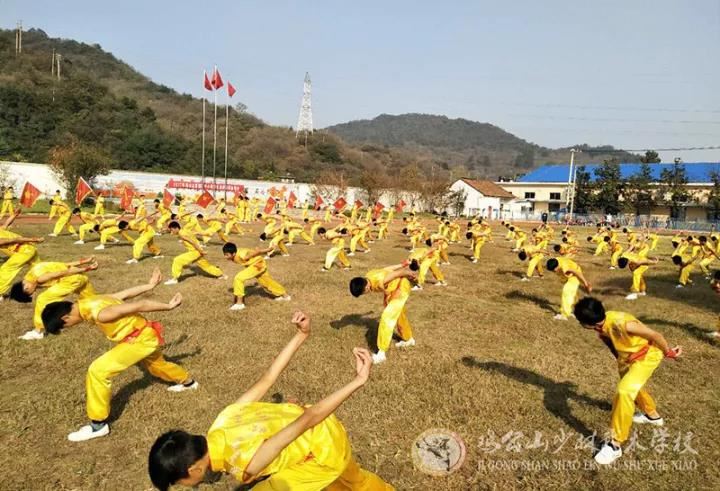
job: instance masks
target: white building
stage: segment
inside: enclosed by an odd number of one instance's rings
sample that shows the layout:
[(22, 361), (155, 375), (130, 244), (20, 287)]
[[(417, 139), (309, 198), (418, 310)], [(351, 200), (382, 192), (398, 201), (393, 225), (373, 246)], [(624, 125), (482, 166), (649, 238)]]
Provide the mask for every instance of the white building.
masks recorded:
[(503, 217), (503, 212), (516, 197), (498, 185), (490, 181), (484, 180), (474, 180), (463, 178), (456, 181), (451, 185), (450, 190), (454, 192), (461, 190), (465, 192), (466, 198), (462, 214), (468, 216), (480, 215), (480, 216), (491, 219), (497, 219)]

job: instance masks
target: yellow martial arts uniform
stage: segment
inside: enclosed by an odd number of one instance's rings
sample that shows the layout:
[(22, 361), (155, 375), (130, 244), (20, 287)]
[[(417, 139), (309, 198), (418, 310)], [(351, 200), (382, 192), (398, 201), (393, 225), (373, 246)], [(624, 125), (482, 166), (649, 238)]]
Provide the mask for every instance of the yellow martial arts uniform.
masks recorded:
[(573, 308), (576, 302), (578, 289), (580, 285), (580, 281), (578, 277), (573, 274), (568, 275), (568, 273), (575, 272), (582, 272), (581, 267), (571, 259), (564, 257), (557, 258), (558, 266), (555, 270), (565, 283), (561, 295), (561, 308), (560, 312), (562, 316), (569, 317), (573, 316)]
[(15, 211), (13, 202), (14, 198), (13, 190), (7, 189), (3, 195), (2, 206), (0, 210), (0, 217), (6, 215), (13, 215)]
[(67, 229), (70, 234), (75, 234), (75, 230), (73, 226), (69, 222), (72, 216), (72, 213), (68, 206), (63, 202), (61, 201), (56, 203), (57, 205), (57, 210), (58, 218), (52, 233), (55, 235), (60, 235), (67, 225)]
[[(15, 278), (24, 265), (33, 263), (38, 260), (37, 249), (33, 244), (15, 244), (2, 247), (0, 247), (0, 251), (8, 257), (0, 266), (0, 295), (5, 295), (9, 290)], [(20, 238), (20, 235), (0, 227), (0, 239), (13, 239)]]
[(328, 270), (331, 269), (336, 259), (338, 259), (341, 264), (344, 268), (350, 268), (350, 262), (347, 257), (344, 250), (345, 248), (345, 238), (338, 232), (330, 230), (326, 232), (325, 237), (331, 241), (332, 247), (327, 251), (324, 265), (324, 269)]
[(443, 283), (445, 280), (444, 276), (438, 265), (440, 256), (440, 251), (436, 248), (431, 249), (425, 248), (418, 248), (409, 254), (409, 260), (416, 260), (419, 264), (419, 269), (417, 277), (417, 284), (423, 286), (425, 283), (428, 270), (432, 273), (437, 282)]
[(611, 248), (611, 268), (618, 268), (618, 260), (621, 256), (623, 252), (623, 246), (617, 242), (611, 241), (610, 250)]
[(372, 292), (384, 292), (384, 309), (380, 319), (377, 336), (377, 345), (379, 350), (384, 351), (388, 350), (394, 331), (405, 342), (413, 337), (411, 326), (406, 314), (405, 305), (409, 297), (412, 286), (407, 278), (397, 278), (390, 282), (387, 286), (383, 285), (386, 275), (392, 271), (388, 269), (374, 269), (365, 274)]
[[(395, 489), (373, 473), (360, 468), (353, 459), (349, 440), (345, 429), (335, 415), (331, 415), (290, 443), (257, 477), (268, 477), (253, 487), (253, 491), (390, 491)], [(297, 419), (304, 411), (303, 407), (293, 404), (276, 404), (261, 402), (245, 402), (230, 405), (219, 414), (207, 434), (208, 451), (212, 469), (217, 472), (231, 473), (239, 482), (244, 482), (244, 472), (255, 454), (264, 442)]]
[(98, 225), (98, 222), (92, 214), (85, 212), (80, 212), (79, 216), (83, 223), (83, 224), (78, 227), (79, 239), (84, 241), (86, 234), (94, 230), (95, 225)]
[(98, 195), (96, 198), (95, 208), (94, 211), (94, 215), (99, 216), (101, 216), (105, 214), (105, 199), (102, 195)]
[(160, 248), (155, 244), (154, 239), (156, 235), (156, 230), (143, 219), (138, 223), (132, 222), (128, 225), (130, 229), (139, 232), (139, 236), (133, 241), (133, 258), (137, 260), (141, 258), (144, 247), (147, 246), (150, 253), (154, 256), (159, 256), (161, 252)]
[(626, 327), (628, 322), (637, 322), (636, 318), (624, 312), (608, 311), (600, 335), (610, 340), (618, 354), (618, 368), (621, 379), (617, 386), (611, 416), (612, 437), (621, 444), (628, 439), (636, 404), (645, 415), (655, 412), (656, 408), (654, 400), (644, 388), (651, 375), (659, 365), (664, 357), (662, 351), (649, 343), (647, 339), (629, 334)]
[(38, 288), (45, 288), (38, 296), (35, 303), (33, 322), (34, 329), (38, 331), (44, 331), (44, 327), (41, 316), (43, 311), (48, 304), (65, 300), (68, 297), (73, 294), (78, 294), (81, 299), (95, 295), (95, 292), (87, 276), (83, 274), (74, 274), (43, 283), (38, 283), (38, 278), (44, 274), (66, 271), (70, 268), (65, 263), (59, 262), (39, 262), (32, 266), (22, 280), (37, 284)]
[(50, 207), (48, 218), (51, 219), (57, 214), (58, 208), (57, 203), (63, 200), (60, 192), (56, 192), (52, 199), (53, 203)]
[(94, 323), (109, 340), (118, 343), (110, 350), (93, 361), (89, 366), (86, 381), (87, 416), (94, 421), (105, 421), (110, 415), (111, 379), (133, 365), (140, 363), (154, 376), (168, 382), (183, 383), (189, 378), (188, 372), (180, 366), (164, 359), (160, 349), (162, 341), (159, 333), (156, 329), (159, 324), (149, 322), (139, 314), (130, 315), (109, 323), (98, 322), (98, 316), (103, 309), (124, 303), (110, 296), (97, 295), (77, 301), (81, 319)]
[(233, 294), (241, 298), (245, 296), (245, 282), (254, 278), (265, 291), (276, 297), (281, 297), (287, 294), (285, 288), (271, 277), (268, 271), (266, 260), (261, 255), (250, 257), (251, 249), (243, 248), (238, 248), (233, 261), (244, 266), (244, 269), (237, 273), (233, 281)]
[(679, 284), (686, 286), (694, 282), (690, 279), (691, 274), (694, 270), (696, 257), (695, 256), (689, 257), (681, 255), (683, 263), (687, 263), (686, 265), (681, 267), (680, 271)]
[(184, 268), (189, 266), (195, 264), (208, 274), (215, 277), (220, 277), (224, 274), (221, 269), (213, 265), (199, 252), (200, 248), (200, 244), (192, 233), (186, 230), (181, 230), (179, 234), (181, 241), (187, 252), (179, 255), (174, 258), (171, 269), (173, 278), (177, 280), (181, 275)]
[(629, 260), (628, 268), (632, 271), (633, 278), (631, 292), (638, 293), (646, 293), (646, 284), (644, 277), (645, 272), (649, 269), (649, 265), (644, 265), (636, 266), (637, 261), (645, 259), (637, 255), (627, 253), (622, 256)]
[(543, 271), (542, 262), (545, 257), (545, 249), (540, 247), (534, 246), (527, 246), (523, 249), (529, 258), (528, 266), (526, 272), (526, 277), (531, 279), (537, 269), (538, 276), (543, 277)]

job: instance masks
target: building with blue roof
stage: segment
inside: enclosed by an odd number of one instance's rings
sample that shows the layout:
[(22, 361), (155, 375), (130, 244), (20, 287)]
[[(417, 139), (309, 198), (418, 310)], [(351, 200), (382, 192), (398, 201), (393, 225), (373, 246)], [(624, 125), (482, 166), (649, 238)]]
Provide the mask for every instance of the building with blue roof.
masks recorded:
[[(534, 170), (518, 179), (517, 182), (532, 183), (568, 183), (570, 164), (563, 164), (561, 165), (547, 165)], [(713, 173), (720, 174), (720, 162), (709, 163), (707, 162), (699, 163), (682, 163), (688, 177), (689, 184), (708, 184), (712, 183), (712, 177)], [(628, 179), (639, 172), (642, 164), (638, 163), (621, 163), (620, 166), (621, 175), (623, 179)], [(653, 177), (659, 182), (662, 171), (666, 169), (670, 169), (676, 164), (668, 163), (654, 163), (650, 165)], [(588, 164), (583, 167), (591, 176), (591, 180), (595, 179), (594, 170), (600, 166), (600, 164)]]

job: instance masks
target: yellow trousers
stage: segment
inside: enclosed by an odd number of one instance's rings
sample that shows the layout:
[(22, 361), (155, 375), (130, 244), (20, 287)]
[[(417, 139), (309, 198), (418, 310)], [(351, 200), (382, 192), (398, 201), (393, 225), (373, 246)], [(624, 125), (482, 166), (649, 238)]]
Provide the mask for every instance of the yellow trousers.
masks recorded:
[(480, 254), (481, 250), (485, 243), (485, 241), (483, 240), (475, 240), (472, 248), (473, 258), (477, 260), (478, 259), (480, 258)]
[(636, 404), (643, 413), (648, 414), (656, 410), (655, 402), (648, 392), (643, 388), (655, 370), (660, 364), (663, 358), (663, 352), (652, 346), (644, 358), (629, 364), (618, 362), (618, 368), (621, 379), (617, 386), (616, 392), (613, 402), (611, 417), (611, 426), (613, 438), (621, 443), (628, 439)]
[[(365, 241), (364, 235), (356, 235), (351, 238), (350, 243), (350, 252), (355, 254), (358, 244), (365, 250), (369, 249), (368, 245)], [(416, 247), (415, 237), (412, 238), (413, 243), (413, 247)]]
[(35, 304), (33, 319), (34, 329), (38, 331), (44, 331), (44, 327), (41, 316), (45, 307), (51, 303), (62, 301), (73, 294), (78, 294), (80, 299), (95, 295), (95, 291), (87, 276), (83, 274), (74, 274), (61, 279), (38, 295)]
[(158, 231), (162, 231), (163, 230), (166, 223), (170, 220), (171, 216), (171, 214), (162, 214), (158, 219), (156, 223)]
[(50, 207), (48, 218), (51, 219), (57, 214), (58, 206), (53, 204)]
[(595, 251), (594, 256), (598, 256), (607, 251), (608, 245), (608, 243), (603, 240), (598, 243), (598, 244)]
[(336, 259), (338, 259), (342, 266), (346, 268), (350, 266), (350, 262), (345, 254), (344, 247), (333, 247), (327, 251), (324, 266), (325, 269), (331, 269)]
[(279, 234), (270, 241), (270, 246), (276, 248), (280, 251), (282, 255), (289, 255), (289, 251), (286, 246), (285, 241), (285, 237)]
[(646, 283), (643, 276), (646, 271), (648, 270), (648, 266), (644, 265), (636, 268), (633, 272), (633, 281), (631, 291), (636, 293), (645, 292), (646, 290)]
[(114, 234), (119, 233), (127, 241), (131, 244), (134, 244), (135, 240), (126, 232), (120, 230), (118, 226), (114, 226), (103, 229), (100, 233), (100, 241), (103, 245), (107, 243), (107, 240), (111, 238)]
[(246, 282), (254, 278), (262, 288), (267, 292), (276, 297), (285, 296), (286, 292), (285, 288), (271, 277), (266, 268), (258, 270), (253, 267), (248, 267), (237, 273), (233, 281), (233, 294), (236, 296), (241, 298), (245, 296), (245, 282)]
[(302, 229), (295, 229), (291, 231), (290, 230), (288, 240), (290, 244), (296, 239), (298, 235), (310, 245), (314, 245), (314, 241), (310, 235)]
[(213, 265), (209, 262), (197, 251), (189, 251), (175, 257), (173, 261), (171, 269), (173, 278), (178, 279), (181, 275), (184, 268), (194, 264), (201, 268), (205, 272), (210, 275), (215, 277), (219, 277), (223, 275), (223, 273), (221, 269)]
[(522, 248), (525, 243), (527, 239), (526, 237), (524, 237), (517, 239), (515, 242), (515, 249), (519, 250), (520, 249)]
[(568, 317), (573, 316), (573, 308), (576, 302), (577, 294), (580, 284), (579, 279), (573, 276), (567, 280), (562, 289), (561, 302), (561, 315)]
[(223, 231), (223, 224), (219, 222), (213, 222), (208, 228), (203, 231), (204, 238), (203, 239), (204, 243), (208, 243), (210, 240), (213, 234), (217, 234), (220, 239), (225, 243), (229, 242), (227, 237)]
[(9, 215), (11, 215), (15, 213), (14, 206), (12, 200), (3, 200), (2, 204), (2, 208), (0, 210), (0, 216)]
[(530, 258), (526, 274), (527, 278), (531, 278), (537, 269), (538, 276), (542, 276), (543, 273), (542, 262), (544, 258), (544, 255), (540, 254)]
[(393, 333), (397, 330), (397, 334), (404, 340), (408, 340), (413, 337), (412, 330), (409, 320), (407, 319), (405, 305), (409, 297), (407, 294), (401, 294), (396, 297), (386, 302), (385, 307), (381, 315), (377, 337), (377, 345), (379, 350), (388, 351)]
[(92, 362), (88, 370), (86, 381), (87, 414), (90, 419), (96, 421), (104, 421), (109, 417), (110, 411), (111, 387), (111, 379), (128, 368), (138, 363), (142, 364), (148, 371), (152, 375), (168, 382), (181, 383), (187, 381), (189, 375), (187, 371), (179, 365), (165, 360), (161, 352), (157, 335), (153, 329), (145, 328), (136, 339), (130, 342), (121, 342)]
[(94, 215), (99, 216), (104, 215), (105, 213), (105, 209), (104, 204), (100, 203), (96, 203), (96, 205), (94, 211)]
[(614, 267), (618, 267), (618, 260), (622, 254), (622, 250), (618, 250), (620, 251), (613, 252), (611, 256), (611, 266)]
[(92, 231), (95, 225), (96, 224), (90, 223), (84, 223), (84, 224), (78, 227), (79, 239), (84, 241), (86, 234)]
[(710, 271), (708, 267), (715, 259), (715, 258), (716, 257), (712, 256), (711, 257), (705, 258), (700, 261), (699, 264), (703, 274), (708, 275), (710, 274)]
[(425, 283), (428, 270), (432, 273), (435, 279), (439, 282), (443, 282), (445, 279), (443, 274), (438, 265), (437, 259), (426, 259), (421, 262), (417, 278), (417, 283), (422, 286)]
[(33, 263), (37, 261), (37, 250), (31, 246), (26, 245), (21, 247), (19, 251), (12, 254), (0, 267), (0, 295), (5, 295), (9, 290), (15, 278), (24, 265)]
[(75, 230), (73, 226), (69, 223), (71, 216), (70, 214), (63, 214), (59, 216), (59, 217), (55, 225), (53, 230), (53, 234), (58, 235), (67, 227), (69, 233), (74, 234)]
[(154, 242), (155, 232), (152, 228), (143, 233), (134, 241), (133, 246), (133, 258), (137, 260), (141, 258), (144, 247), (147, 246), (151, 254), (156, 256), (160, 254), (161, 250)]
[(682, 268), (681, 267), (679, 282), (682, 285), (686, 285), (693, 282), (690, 280), (690, 276), (694, 269), (695, 263), (691, 263)]

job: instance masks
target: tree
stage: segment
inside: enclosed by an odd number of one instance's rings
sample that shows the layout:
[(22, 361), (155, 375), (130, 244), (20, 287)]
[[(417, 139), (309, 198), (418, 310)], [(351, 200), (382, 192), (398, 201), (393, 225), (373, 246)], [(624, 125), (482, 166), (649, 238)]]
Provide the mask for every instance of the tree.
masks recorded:
[(107, 175), (110, 169), (110, 156), (98, 147), (93, 145), (82, 143), (73, 137), (68, 144), (54, 147), (50, 151), (49, 162), (52, 170), (64, 184), (70, 196), (74, 195), (76, 186), (80, 177), (84, 178), (91, 186), (97, 175)]
[(370, 168), (364, 170), (360, 178), (360, 186), (366, 194), (367, 202), (369, 206), (380, 200), (387, 185), (386, 177), (381, 168)]
[(586, 214), (593, 209), (594, 205), (593, 189), (591, 181), (591, 176), (584, 166), (579, 166), (576, 170), (574, 192), (574, 199), (573, 204), (575, 213)]
[(602, 210), (606, 213), (614, 215), (621, 211), (621, 203), (620, 198), (623, 192), (623, 183), (621, 179), (620, 165), (615, 158), (605, 161), (595, 169), (595, 175), (597, 179), (597, 192), (594, 198), (597, 208)]
[(661, 160), (657, 152), (650, 150), (646, 151), (646, 152), (644, 156), (640, 157), (640, 162), (647, 164), (652, 163), (657, 163), (661, 162)]
[(716, 221), (720, 220), (720, 174), (716, 172), (712, 172), (710, 176), (713, 184), (707, 199), (707, 220)]
[(451, 209), (455, 216), (461, 216), (464, 210), (467, 197), (467, 193), (462, 189), (458, 189), (458, 190), (450, 192), (447, 196), (448, 205)]
[(660, 178), (661, 186), (659, 191), (658, 200), (670, 207), (670, 217), (675, 220), (684, 219), (684, 209), (682, 205), (690, 199), (690, 194), (687, 188), (688, 180), (685, 167), (682, 163), (676, 162), (671, 168), (662, 170)]
[[(652, 170), (648, 162), (642, 163), (638, 172), (629, 178), (624, 192), (625, 202), (632, 210), (637, 215), (650, 214), (652, 208), (655, 204), (655, 198), (653, 194), (652, 185), (653, 181)], [(646, 157), (651, 153), (647, 151)]]

